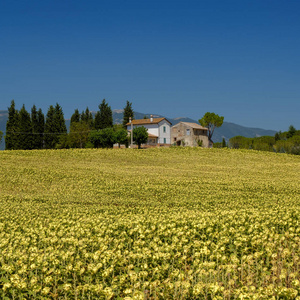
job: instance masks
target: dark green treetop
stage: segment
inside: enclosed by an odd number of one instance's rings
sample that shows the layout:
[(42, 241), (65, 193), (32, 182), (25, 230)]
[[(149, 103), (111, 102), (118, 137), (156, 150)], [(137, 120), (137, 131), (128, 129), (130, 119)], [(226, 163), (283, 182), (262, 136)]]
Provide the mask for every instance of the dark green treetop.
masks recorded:
[(44, 146), (44, 140), (45, 122), (45, 118), (44, 113), (43, 113), (41, 108), (40, 107), (37, 114), (37, 118), (38, 126), (37, 132), (39, 132), (38, 138), (39, 137), (37, 145), (38, 145), (38, 149), (42, 149)]
[(89, 136), (89, 140), (93, 145), (96, 148), (112, 148), (114, 143), (115, 143), (115, 136), (113, 128), (104, 128), (106, 129), (99, 130), (95, 130), (91, 132)]
[(55, 111), (53, 106), (51, 104), (47, 112), (45, 124), (45, 134), (44, 138), (45, 142), (45, 148), (48, 149), (54, 148), (56, 143), (58, 142), (58, 138), (55, 135), (56, 132), (55, 127), (55, 122), (54, 117)]
[(122, 128), (115, 131), (115, 142), (119, 144), (119, 149), (120, 147), (120, 145), (123, 144), (127, 145), (128, 143), (128, 133), (126, 129)]
[(288, 137), (286, 138), (290, 138), (294, 136), (296, 132), (296, 128), (292, 125), (291, 126), (290, 124), (289, 129), (286, 136)]
[(99, 110), (96, 114), (95, 119), (95, 121), (94, 125), (96, 130), (113, 127), (113, 120), (111, 107), (108, 104), (104, 98), (99, 106)]
[(80, 117), (79, 110), (77, 109), (74, 110), (76, 111), (72, 114), (70, 122), (70, 127), (72, 124), (73, 123), (78, 122), (80, 121)]
[(19, 112), (19, 135), (18, 133), (19, 139), (19, 143), (18, 148), (24, 150), (32, 149), (33, 145), (32, 144), (32, 129), (31, 118), (29, 112), (25, 109), (25, 105), (24, 104)]
[(50, 149), (52, 149), (56, 147), (56, 146), (59, 142), (61, 135), (66, 135), (67, 131), (66, 125), (65, 124), (64, 115), (61, 106), (57, 103), (55, 107), (54, 108), (51, 104), (50, 106), (47, 113), (46, 117), (45, 128), (45, 148)]
[(57, 133), (67, 133), (67, 130), (64, 117), (63, 111), (61, 107), (58, 103), (56, 103), (54, 115), (54, 117)]
[(148, 133), (147, 129), (143, 126), (139, 127), (135, 127), (133, 130), (133, 141), (137, 144), (139, 149), (141, 148), (141, 144), (143, 144), (147, 142), (148, 138)]
[(6, 150), (18, 149), (18, 142), (19, 122), (19, 117), (18, 112), (15, 108), (15, 103), (13, 99), (10, 106), (8, 109), (8, 120), (6, 124), (6, 129), (5, 144)]
[(35, 105), (34, 104), (31, 110), (31, 115), (32, 133), (32, 149), (39, 149), (43, 148), (43, 137), (45, 120), (44, 119), (44, 114), (43, 114), (41, 109), (40, 108), (37, 112), (37, 109)]
[(94, 127), (94, 122), (92, 113), (90, 112), (88, 106), (85, 111), (82, 111), (81, 116), (81, 122), (85, 122), (91, 129)]
[(123, 116), (123, 123), (122, 123), (124, 128), (126, 129), (127, 127), (126, 125), (129, 121), (130, 116), (133, 121), (134, 117), (134, 112), (132, 108), (132, 103), (127, 100), (126, 105), (124, 109)]
[(208, 138), (212, 143), (212, 136), (216, 127), (218, 127), (222, 126), (224, 120), (224, 116), (220, 116), (214, 113), (207, 112), (202, 118), (197, 121), (204, 127), (207, 127), (208, 129)]

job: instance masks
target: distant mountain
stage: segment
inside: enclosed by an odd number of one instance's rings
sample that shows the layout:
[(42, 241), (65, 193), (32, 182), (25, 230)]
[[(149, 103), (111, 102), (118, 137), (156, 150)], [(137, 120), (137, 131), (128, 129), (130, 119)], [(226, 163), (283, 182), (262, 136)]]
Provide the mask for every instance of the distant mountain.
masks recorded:
[(224, 137), (227, 142), (228, 142), (230, 138), (234, 137), (235, 136), (254, 137), (265, 136), (274, 136), (276, 132), (277, 131), (271, 130), (267, 130), (259, 128), (252, 128), (246, 127), (232, 123), (228, 122), (223, 122), (222, 126), (218, 128), (216, 128), (212, 138), (214, 142), (221, 142)]
[[(113, 110), (113, 122), (116, 124), (122, 124), (123, 120), (123, 110)], [(174, 125), (180, 122), (194, 122), (198, 123), (198, 122), (192, 119), (185, 117), (174, 118), (174, 119), (166, 117), (172, 124), (173, 125)], [(137, 119), (142, 119), (145, 117), (150, 118), (151, 114), (147, 113), (134, 112), (134, 118)], [(164, 117), (166, 116), (156, 114), (152, 114), (153, 117), (156, 118)]]
[[(257, 128), (252, 128), (246, 127), (232, 123), (228, 122), (224, 122), (220, 128), (216, 128), (213, 137), (213, 142), (222, 142), (223, 137), (227, 142), (232, 137), (239, 135), (246, 137), (255, 137), (268, 135), (273, 137), (277, 131), (272, 130), (268, 130)], [(6, 128), (6, 124), (8, 117), (8, 111), (0, 110), (0, 130), (5, 133)], [(123, 109), (113, 110), (113, 122), (116, 124), (122, 124), (123, 118)], [(170, 118), (166, 117), (170, 122), (174, 125), (180, 122), (189, 122), (198, 123), (197, 121), (187, 117)], [(145, 115), (148, 119), (151, 115), (147, 113), (134, 112), (135, 119), (143, 119)], [(5, 149), (4, 137), (0, 146), (0, 150)], [(152, 114), (154, 118), (163, 117), (162, 115)], [(66, 120), (67, 129), (70, 125), (70, 120)], [(96, 113), (92, 111), (93, 115)]]

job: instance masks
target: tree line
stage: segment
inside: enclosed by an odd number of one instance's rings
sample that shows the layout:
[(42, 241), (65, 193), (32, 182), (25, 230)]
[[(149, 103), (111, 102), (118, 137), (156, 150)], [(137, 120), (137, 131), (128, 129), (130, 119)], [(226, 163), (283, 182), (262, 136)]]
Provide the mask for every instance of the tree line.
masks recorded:
[(229, 140), (229, 147), (237, 149), (251, 149), (264, 151), (268, 151), (280, 153), (287, 153), (291, 154), (300, 155), (300, 130), (296, 130), (296, 128), (291, 125), (288, 131), (284, 132), (279, 131), (273, 136), (265, 136), (253, 138), (248, 138), (241, 136), (236, 136), (230, 139)]
[[(32, 108), (30, 114), (25, 108), (24, 104), (20, 110), (16, 109), (14, 100), (11, 101), (11, 105), (8, 109), (8, 120), (6, 126), (5, 144), (6, 150), (21, 149), (21, 150), (38, 149), (80, 148), (95, 148), (103, 147), (107, 148), (112, 147), (115, 143), (128, 145), (130, 138), (126, 129), (129, 118), (134, 119), (134, 113), (131, 102), (127, 101), (124, 108), (123, 123), (119, 125), (113, 125), (113, 121), (112, 110), (104, 98), (98, 107), (99, 108), (94, 117), (88, 108), (80, 113), (77, 108), (71, 116), (70, 125), (70, 130), (67, 132), (63, 111), (61, 107), (57, 102), (55, 106), (51, 105), (50, 106), (45, 117), (41, 109), (37, 109), (35, 105)], [(133, 131), (133, 140), (140, 146), (141, 135), (136, 127)], [(143, 131), (143, 141), (148, 138), (148, 132)]]

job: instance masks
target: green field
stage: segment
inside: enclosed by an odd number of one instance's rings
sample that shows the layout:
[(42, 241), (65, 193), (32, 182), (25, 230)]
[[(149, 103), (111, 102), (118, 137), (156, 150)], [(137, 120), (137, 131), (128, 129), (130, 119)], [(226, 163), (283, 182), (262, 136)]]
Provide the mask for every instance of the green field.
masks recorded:
[(300, 156), (243, 150), (187, 148), (141, 150), (131, 149), (100, 150), (96, 149), (74, 150), (0, 151), (0, 299), (273, 299), (300, 299)]

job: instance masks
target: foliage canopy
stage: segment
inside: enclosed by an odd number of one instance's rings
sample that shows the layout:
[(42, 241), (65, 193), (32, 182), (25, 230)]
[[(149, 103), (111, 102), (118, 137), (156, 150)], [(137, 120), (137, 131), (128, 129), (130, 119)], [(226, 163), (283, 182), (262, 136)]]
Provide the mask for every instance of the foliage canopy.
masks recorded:
[(222, 126), (224, 119), (225, 118), (214, 113), (208, 112), (202, 117), (202, 118), (198, 120), (201, 125), (208, 128), (208, 138), (212, 143), (212, 138), (215, 128), (218, 127)]

